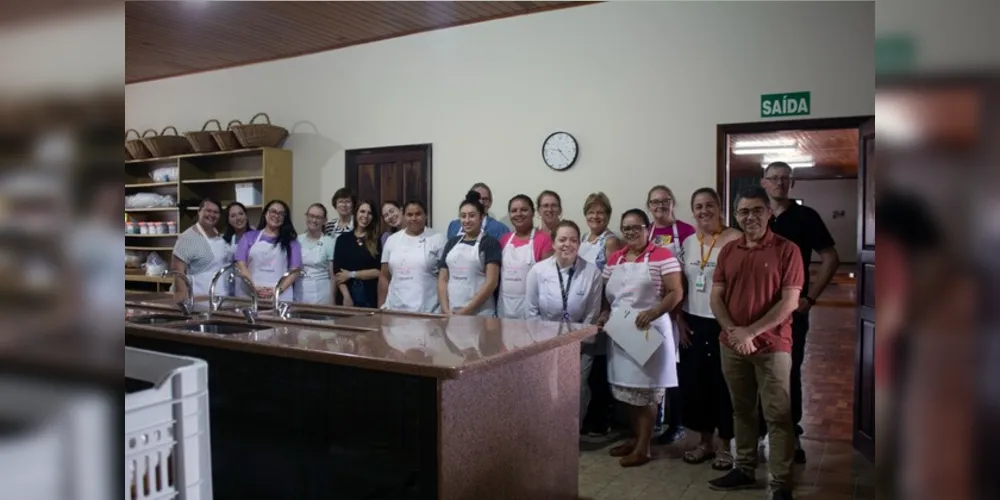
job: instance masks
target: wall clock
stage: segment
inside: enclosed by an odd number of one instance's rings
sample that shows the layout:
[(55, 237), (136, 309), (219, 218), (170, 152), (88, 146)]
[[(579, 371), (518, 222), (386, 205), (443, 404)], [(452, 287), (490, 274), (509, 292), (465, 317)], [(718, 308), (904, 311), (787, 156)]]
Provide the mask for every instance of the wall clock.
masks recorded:
[(569, 133), (560, 131), (550, 134), (543, 143), (542, 148), (542, 157), (546, 165), (554, 170), (561, 171), (568, 169), (576, 162), (579, 152), (578, 143), (574, 136)]

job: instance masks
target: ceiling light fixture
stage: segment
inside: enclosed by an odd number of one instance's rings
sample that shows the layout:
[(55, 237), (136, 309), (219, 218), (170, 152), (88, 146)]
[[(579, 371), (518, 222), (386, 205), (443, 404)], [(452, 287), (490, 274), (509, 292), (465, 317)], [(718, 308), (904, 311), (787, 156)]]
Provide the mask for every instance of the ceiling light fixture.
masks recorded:
[(780, 148), (797, 147), (797, 141), (793, 139), (781, 139), (779, 140), (747, 141), (736, 141), (733, 146), (734, 149), (763, 148), (773, 148), (777, 147)]
[(772, 147), (764, 147), (740, 149), (733, 149), (732, 152), (735, 155), (759, 155), (770, 154), (793, 153), (797, 153), (797, 148), (794, 146), (776, 146)]

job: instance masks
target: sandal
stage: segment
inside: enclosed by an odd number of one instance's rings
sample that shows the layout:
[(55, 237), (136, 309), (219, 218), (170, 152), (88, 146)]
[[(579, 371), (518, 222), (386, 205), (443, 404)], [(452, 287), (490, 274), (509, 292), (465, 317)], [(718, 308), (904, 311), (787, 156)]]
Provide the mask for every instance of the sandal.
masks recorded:
[(725, 471), (732, 470), (734, 466), (734, 460), (732, 454), (728, 451), (718, 451), (715, 455), (715, 459), (711, 465), (712, 469), (719, 471)]
[(701, 464), (715, 458), (716, 454), (704, 445), (698, 445), (697, 447), (684, 453), (683, 458), (683, 462), (693, 465)]
[(610, 456), (615, 457), (625, 457), (633, 453), (636, 445), (627, 443), (625, 444), (619, 445), (611, 448), (609, 451)]

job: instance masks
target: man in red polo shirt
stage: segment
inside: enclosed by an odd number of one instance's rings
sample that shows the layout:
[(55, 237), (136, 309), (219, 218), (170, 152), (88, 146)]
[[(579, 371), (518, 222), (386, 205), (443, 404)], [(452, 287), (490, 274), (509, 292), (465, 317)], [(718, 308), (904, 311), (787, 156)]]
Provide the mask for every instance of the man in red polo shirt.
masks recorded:
[(799, 248), (792, 242), (775, 234), (769, 229), (768, 222), (772, 214), (767, 194), (762, 188), (753, 188), (737, 197), (736, 217), (745, 236), (728, 244), (720, 251), (711, 294), (711, 308), (723, 329), (721, 336), (721, 358), (733, 405), (736, 448), (736, 467), (726, 475), (709, 482), (710, 487), (717, 490), (732, 490), (756, 487), (758, 419), (758, 392), (767, 425), (770, 445), (769, 470), (769, 498), (773, 500), (792, 500), (792, 466), (797, 440), (792, 419), (790, 390), (792, 338), (791, 315), (798, 307), (805, 276)]

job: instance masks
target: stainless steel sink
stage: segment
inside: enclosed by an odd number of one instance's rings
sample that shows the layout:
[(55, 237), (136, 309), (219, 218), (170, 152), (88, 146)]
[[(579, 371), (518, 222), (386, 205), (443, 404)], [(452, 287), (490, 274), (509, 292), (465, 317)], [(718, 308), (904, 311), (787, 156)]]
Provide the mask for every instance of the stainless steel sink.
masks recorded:
[(295, 319), (315, 321), (334, 321), (342, 319), (344, 316), (302, 311), (293, 311), (288, 314), (288, 319)]
[(127, 322), (135, 324), (155, 325), (160, 324), (186, 320), (185, 316), (160, 314), (152, 314), (148, 315), (134, 316), (126, 319)]
[(209, 321), (200, 323), (179, 325), (171, 327), (173, 329), (190, 332), (231, 335), (249, 333), (256, 331), (271, 329), (271, 326), (260, 325), (242, 324), (218, 321)]

